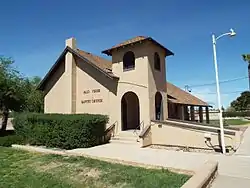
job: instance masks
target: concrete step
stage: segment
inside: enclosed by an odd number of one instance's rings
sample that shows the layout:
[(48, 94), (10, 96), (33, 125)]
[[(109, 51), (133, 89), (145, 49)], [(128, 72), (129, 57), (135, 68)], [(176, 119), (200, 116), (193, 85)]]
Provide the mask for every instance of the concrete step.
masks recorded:
[(132, 141), (136, 142), (138, 138), (136, 136), (132, 137), (133, 136), (128, 137), (122, 136), (117, 136), (110, 138), (113, 140), (119, 140)]
[(127, 131), (122, 131), (118, 133), (118, 134), (111, 138), (110, 142), (113, 143), (131, 144), (140, 144), (140, 142), (138, 142), (139, 139), (137, 134), (133, 131), (135, 130), (129, 130)]
[(136, 133), (130, 132), (121, 132), (117, 134), (118, 136), (125, 137), (135, 137), (136, 135)]
[(131, 131), (122, 131), (117, 134), (117, 136), (124, 137), (137, 137), (137, 134), (139, 134), (139, 131), (137, 131), (137, 133), (133, 131), (135, 130), (129, 130)]
[(118, 140), (114, 139), (111, 139), (110, 142), (111, 143), (123, 144), (127, 144), (138, 145), (139, 147), (140, 143), (141, 142), (137, 142), (136, 140), (122, 140), (116, 139)]

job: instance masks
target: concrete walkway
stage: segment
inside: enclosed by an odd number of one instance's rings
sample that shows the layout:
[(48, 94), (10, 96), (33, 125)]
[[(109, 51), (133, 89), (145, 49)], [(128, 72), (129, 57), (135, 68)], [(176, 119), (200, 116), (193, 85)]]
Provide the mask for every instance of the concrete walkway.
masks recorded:
[(165, 167), (173, 169), (179, 169), (186, 172), (195, 171), (199, 168), (206, 162), (210, 160), (218, 161), (219, 165), (219, 170), (218, 168), (219, 175), (217, 179), (213, 182), (212, 188), (227, 187), (228, 182), (232, 182), (230, 184), (231, 187), (250, 188), (250, 156), (227, 156), (220, 154), (214, 154), (196, 153), (188, 152), (172, 151), (161, 149), (141, 148), (137, 145), (127, 144), (112, 143), (109, 144), (98, 146), (91, 148), (84, 148), (64, 151), (60, 150), (55, 150), (36, 147), (30, 146), (23, 146), (30, 150), (49, 153), (72, 155), (83, 156), (89, 156), (95, 158), (107, 158), (113, 161), (120, 160), (130, 164), (142, 164), (152, 166), (158, 166)]
[(225, 188), (223, 187), (230, 188), (240, 187), (245, 188), (250, 187), (250, 179), (248, 174), (246, 173), (250, 174), (249, 168), (250, 164), (249, 165), (250, 153), (250, 128), (248, 127), (244, 133), (244, 136), (241, 144), (235, 154), (231, 158), (231, 163), (228, 161), (221, 161), (219, 164), (219, 176), (215, 179), (213, 183), (212, 188)]
[(248, 137), (239, 149), (240, 152), (234, 155), (230, 156), (219, 154), (213, 154), (197, 153), (174, 151), (160, 149), (144, 148), (140, 148), (136, 145), (120, 144), (115, 144), (113, 143), (86, 149), (79, 149), (71, 150), (68, 152), (81, 155), (82, 154), (86, 154), (90, 156), (97, 156), (107, 158), (133, 162), (134, 163), (142, 163), (148, 165), (152, 165), (165, 167), (175, 169), (180, 169), (183, 171), (195, 171), (202, 166), (205, 162), (209, 160), (218, 161), (219, 165), (218, 171), (219, 175), (213, 183), (212, 188), (216, 188), (225, 187), (232, 188), (236, 187), (245, 188), (250, 188), (250, 138), (250, 128), (244, 134), (245, 138)]
[(221, 175), (217, 176), (213, 183), (211, 188), (245, 188), (250, 187), (250, 179), (240, 178), (228, 176), (224, 176)]
[(211, 160), (219, 162), (219, 173), (220, 175), (237, 177), (250, 179), (250, 156), (225, 156), (221, 154), (216, 154), (194, 153), (188, 152), (172, 151), (160, 149), (143, 148), (139, 148), (135, 145), (123, 144), (112, 144), (108, 144), (91, 148), (87, 148), (70, 150), (67, 152), (82, 155), (96, 156), (113, 159), (128, 161), (135, 163), (141, 163), (150, 165), (161, 166), (176, 169), (180, 169), (184, 171), (195, 171), (203, 165), (206, 161)]
[[(239, 149), (239, 153), (230, 156), (219, 154), (211, 154), (201, 153), (187, 152), (173, 151), (161, 149), (141, 148), (136, 144), (135, 145), (131, 144), (114, 143), (98, 146), (91, 148), (81, 148), (72, 150), (62, 151), (58, 151), (58, 154), (63, 154), (59, 152), (63, 152), (65, 154), (84, 156), (91, 156), (95, 158), (104, 158), (114, 160), (121, 160), (128, 163), (133, 164), (137, 163), (152, 166), (159, 166), (174, 169), (179, 169), (183, 171), (195, 171), (199, 168), (206, 162), (210, 160), (219, 162), (219, 165), (218, 171), (219, 175), (213, 183), (212, 188), (216, 188), (220, 187), (225, 188), (237, 187), (244, 188), (250, 188), (250, 155), (247, 155), (250, 150), (250, 140), (247, 138)], [(50, 150), (34, 147), (36, 151), (45, 152)], [(250, 129), (245, 132), (245, 137), (249, 137), (250, 137)]]
[(250, 156), (250, 127), (248, 127), (244, 133), (244, 136), (240, 146), (236, 152), (235, 155), (239, 155)]

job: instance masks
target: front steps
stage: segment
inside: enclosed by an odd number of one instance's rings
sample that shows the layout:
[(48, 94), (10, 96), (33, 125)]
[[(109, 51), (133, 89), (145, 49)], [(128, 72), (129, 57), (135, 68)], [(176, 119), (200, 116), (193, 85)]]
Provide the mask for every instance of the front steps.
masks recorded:
[[(138, 135), (133, 131), (135, 130), (129, 130), (127, 131), (122, 131), (118, 133), (118, 134), (111, 138), (110, 143), (129, 144), (138, 145), (140, 145), (139, 139)], [(139, 130), (136, 132), (139, 133)]]

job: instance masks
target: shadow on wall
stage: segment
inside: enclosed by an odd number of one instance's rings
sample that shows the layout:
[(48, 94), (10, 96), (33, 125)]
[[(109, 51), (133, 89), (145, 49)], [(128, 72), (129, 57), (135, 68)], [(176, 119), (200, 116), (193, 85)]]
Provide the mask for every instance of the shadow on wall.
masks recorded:
[[(156, 86), (156, 90), (158, 91), (167, 92), (166, 83), (166, 72), (165, 57), (162, 52), (162, 49), (158, 48), (160, 47), (155, 47), (155, 51), (153, 47), (152, 49), (152, 53), (151, 51), (150, 54), (148, 58), (149, 62), (149, 74), (151, 74), (152, 78), (151, 80), (155, 83), (152, 83)], [(157, 54), (158, 57), (160, 62), (160, 69), (158, 70), (156, 70), (155, 64), (157, 60), (158, 59), (154, 56)]]
[(63, 58), (57, 65), (57, 67), (53, 70), (55, 70), (52, 74), (50, 78), (49, 82), (47, 82), (46, 86), (45, 84), (44, 93), (45, 95), (50, 91), (60, 78), (63, 74), (65, 71), (65, 58)]

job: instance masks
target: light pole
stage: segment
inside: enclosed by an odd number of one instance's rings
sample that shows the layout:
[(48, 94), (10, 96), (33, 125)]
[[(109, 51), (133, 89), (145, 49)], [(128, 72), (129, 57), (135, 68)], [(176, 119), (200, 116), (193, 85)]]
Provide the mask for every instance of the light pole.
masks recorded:
[(228, 36), (232, 37), (236, 35), (236, 34), (233, 29), (230, 29), (230, 32), (226, 33), (223, 34), (217, 37), (213, 34), (212, 37), (213, 46), (214, 62), (215, 69), (216, 81), (217, 97), (219, 112), (220, 130), (221, 141), (222, 153), (225, 154), (226, 152), (224, 136), (224, 129), (223, 125), (222, 108), (221, 104), (220, 89), (219, 83), (218, 68), (217, 63), (216, 46), (216, 41), (222, 37), (224, 36)]

